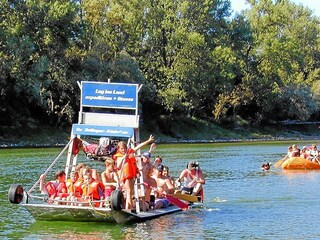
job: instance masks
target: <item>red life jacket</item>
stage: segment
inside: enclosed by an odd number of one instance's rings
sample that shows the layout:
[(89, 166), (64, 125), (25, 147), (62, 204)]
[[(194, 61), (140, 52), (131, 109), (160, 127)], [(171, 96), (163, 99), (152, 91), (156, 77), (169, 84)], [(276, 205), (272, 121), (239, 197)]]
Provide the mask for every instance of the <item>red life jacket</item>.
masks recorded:
[[(119, 169), (118, 174), (121, 175), (121, 181), (125, 182), (126, 179), (130, 179), (135, 178), (138, 172), (139, 172), (136, 159), (133, 154), (134, 154), (134, 150), (131, 148), (127, 150), (127, 156), (125, 160), (124, 160), (125, 162), (123, 166), (123, 170)], [(119, 153), (117, 153), (112, 157), (116, 157), (115, 159), (119, 158), (117, 157), (122, 157), (123, 155)], [(122, 176), (121, 174), (122, 171)]]
[(92, 200), (100, 200), (100, 197), (103, 196), (104, 190), (104, 184), (99, 181), (95, 180), (88, 185), (90, 186), (82, 185), (83, 195), (83, 196), (88, 197)]
[(82, 143), (81, 139), (77, 138), (76, 137), (73, 141), (72, 152), (72, 154), (76, 155), (76, 154), (80, 153), (79, 152), (82, 147)]
[(66, 184), (65, 182), (56, 183), (58, 184), (57, 186), (52, 182), (50, 181), (45, 184), (45, 188), (50, 198), (61, 197), (66, 197), (70, 194), (67, 193), (67, 189)]
[(82, 192), (82, 187), (83, 181), (79, 179), (74, 183), (73, 184), (73, 192), (74, 196), (80, 197), (81, 195), (82, 197), (83, 190)]

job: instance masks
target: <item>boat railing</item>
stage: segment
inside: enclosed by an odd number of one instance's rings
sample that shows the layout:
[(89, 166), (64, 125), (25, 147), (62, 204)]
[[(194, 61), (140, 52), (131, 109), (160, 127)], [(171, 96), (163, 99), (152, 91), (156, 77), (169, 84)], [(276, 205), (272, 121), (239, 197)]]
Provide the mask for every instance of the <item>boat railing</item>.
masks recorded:
[(25, 199), (29, 199), (24, 203), (29, 203), (36, 204), (34, 203), (41, 204), (45, 203), (47, 204), (54, 207), (55, 206), (72, 206), (85, 207), (100, 208), (104, 208), (111, 209), (111, 199), (110, 197), (102, 198), (99, 200), (95, 200), (87, 199), (87, 201), (78, 201), (75, 199), (65, 200), (67, 199), (52, 199), (46, 194), (28, 194), (27, 198), (25, 195)]
[[(52, 168), (61, 157), (71, 144), (74, 141), (75, 137), (74, 137), (72, 138), (71, 138), (67, 145), (64, 147), (58, 155), (53, 161), (50, 165), (45, 171), (43, 174), (46, 175)], [(29, 188), (28, 194), (29, 194), (37, 187), (41, 180), (40, 177), (30, 189)]]

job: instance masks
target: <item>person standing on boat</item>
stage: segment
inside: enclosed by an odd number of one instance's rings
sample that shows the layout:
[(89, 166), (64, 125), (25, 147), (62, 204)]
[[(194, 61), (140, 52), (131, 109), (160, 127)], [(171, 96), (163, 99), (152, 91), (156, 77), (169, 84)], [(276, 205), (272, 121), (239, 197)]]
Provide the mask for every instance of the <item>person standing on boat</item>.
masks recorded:
[(201, 193), (203, 183), (204, 185), (205, 183), (205, 179), (203, 175), (203, 173), (199, 166), (200, 165), (196, 162), (191, 161), (187, 163), (187, 168), (182, 171), (179, 177), (176, 181), (179, 182), (183, 182), (182, 194), (187, 194), (197, 196)]
[(106, 170), (101, 174), (102, 183), (104, 184), (105, 188), (105, 197), (110, 197), (113, 190), (115, 190), (117, 185), (119, 181), (118, 173), (114, 167), (115, 164), (113, 159), (111, 158), (107, 158), (105, 161)]
[(155, 140), (153, 135), (150, 135), (149, 139), (141, 143), (135, 147), (127, 149), (126, 142), (120, 141), (117, 146), (117, 152), (113, 157), (116, 161), (118, 171), (120, 180), (123, 184), (124, 189), (126, 192), (126, 209), (130, 209), (133, 208), (134, 184), (135, 179), (139, 172), (137, 165), (137, 162), (135, 158), (134, 153), (141, 148), (146, 145), (153, 142)]
[(157, 187), (157, 184), (154, 178), (151, 177), (153, 173), (153, 166), (151, 162), (150, 161), (151, 155), (150, 151), (148, 152), (144, 152), (141, 157), (142, 161), (142, 165), (140, 170), (141, 170), (143, 178), (143, 183), (145, 187), (144, 190), (144, 202), (147, 204), (145, 205), (146, 209), (147, 209), (151, 207), (151, 205), (154, 205), (154, 201), (155, 200), (151, 201), (151, 195), (152, 189), (153, 189)]

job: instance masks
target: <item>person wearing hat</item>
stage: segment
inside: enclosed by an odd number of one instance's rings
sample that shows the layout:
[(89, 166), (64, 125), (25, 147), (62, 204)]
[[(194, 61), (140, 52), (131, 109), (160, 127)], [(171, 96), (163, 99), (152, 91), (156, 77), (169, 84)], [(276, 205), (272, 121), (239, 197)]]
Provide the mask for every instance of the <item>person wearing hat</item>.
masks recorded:
[(200, 193), (202, 189), (202, 185), (205, 184), (205, 179), (201, 170), (198, 163), (196, 162), (191, 161), (187, 163), (187, 168), (182, 171), (179, 177), (176, 181), (179, 182), (183, 182), (182, 194), (186, 194), (198, 196)]

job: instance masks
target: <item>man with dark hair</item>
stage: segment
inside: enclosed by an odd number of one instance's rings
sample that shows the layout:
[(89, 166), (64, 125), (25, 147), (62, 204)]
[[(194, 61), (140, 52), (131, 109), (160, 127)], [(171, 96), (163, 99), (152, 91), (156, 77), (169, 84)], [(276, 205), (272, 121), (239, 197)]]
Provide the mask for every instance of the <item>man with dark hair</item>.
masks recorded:
[(187, 168), (182, 171), (179, 177), (176, 181), (179, 182), (183, 182), (183, 186), (182, 191), (183, 194), (187, 194), (197, 196), (199, 195), (202, 189), (202, 185), (205, 184), (205, 179), (201, 170), (198, 163), (196, 162), (191, 161), (187, 163)]

